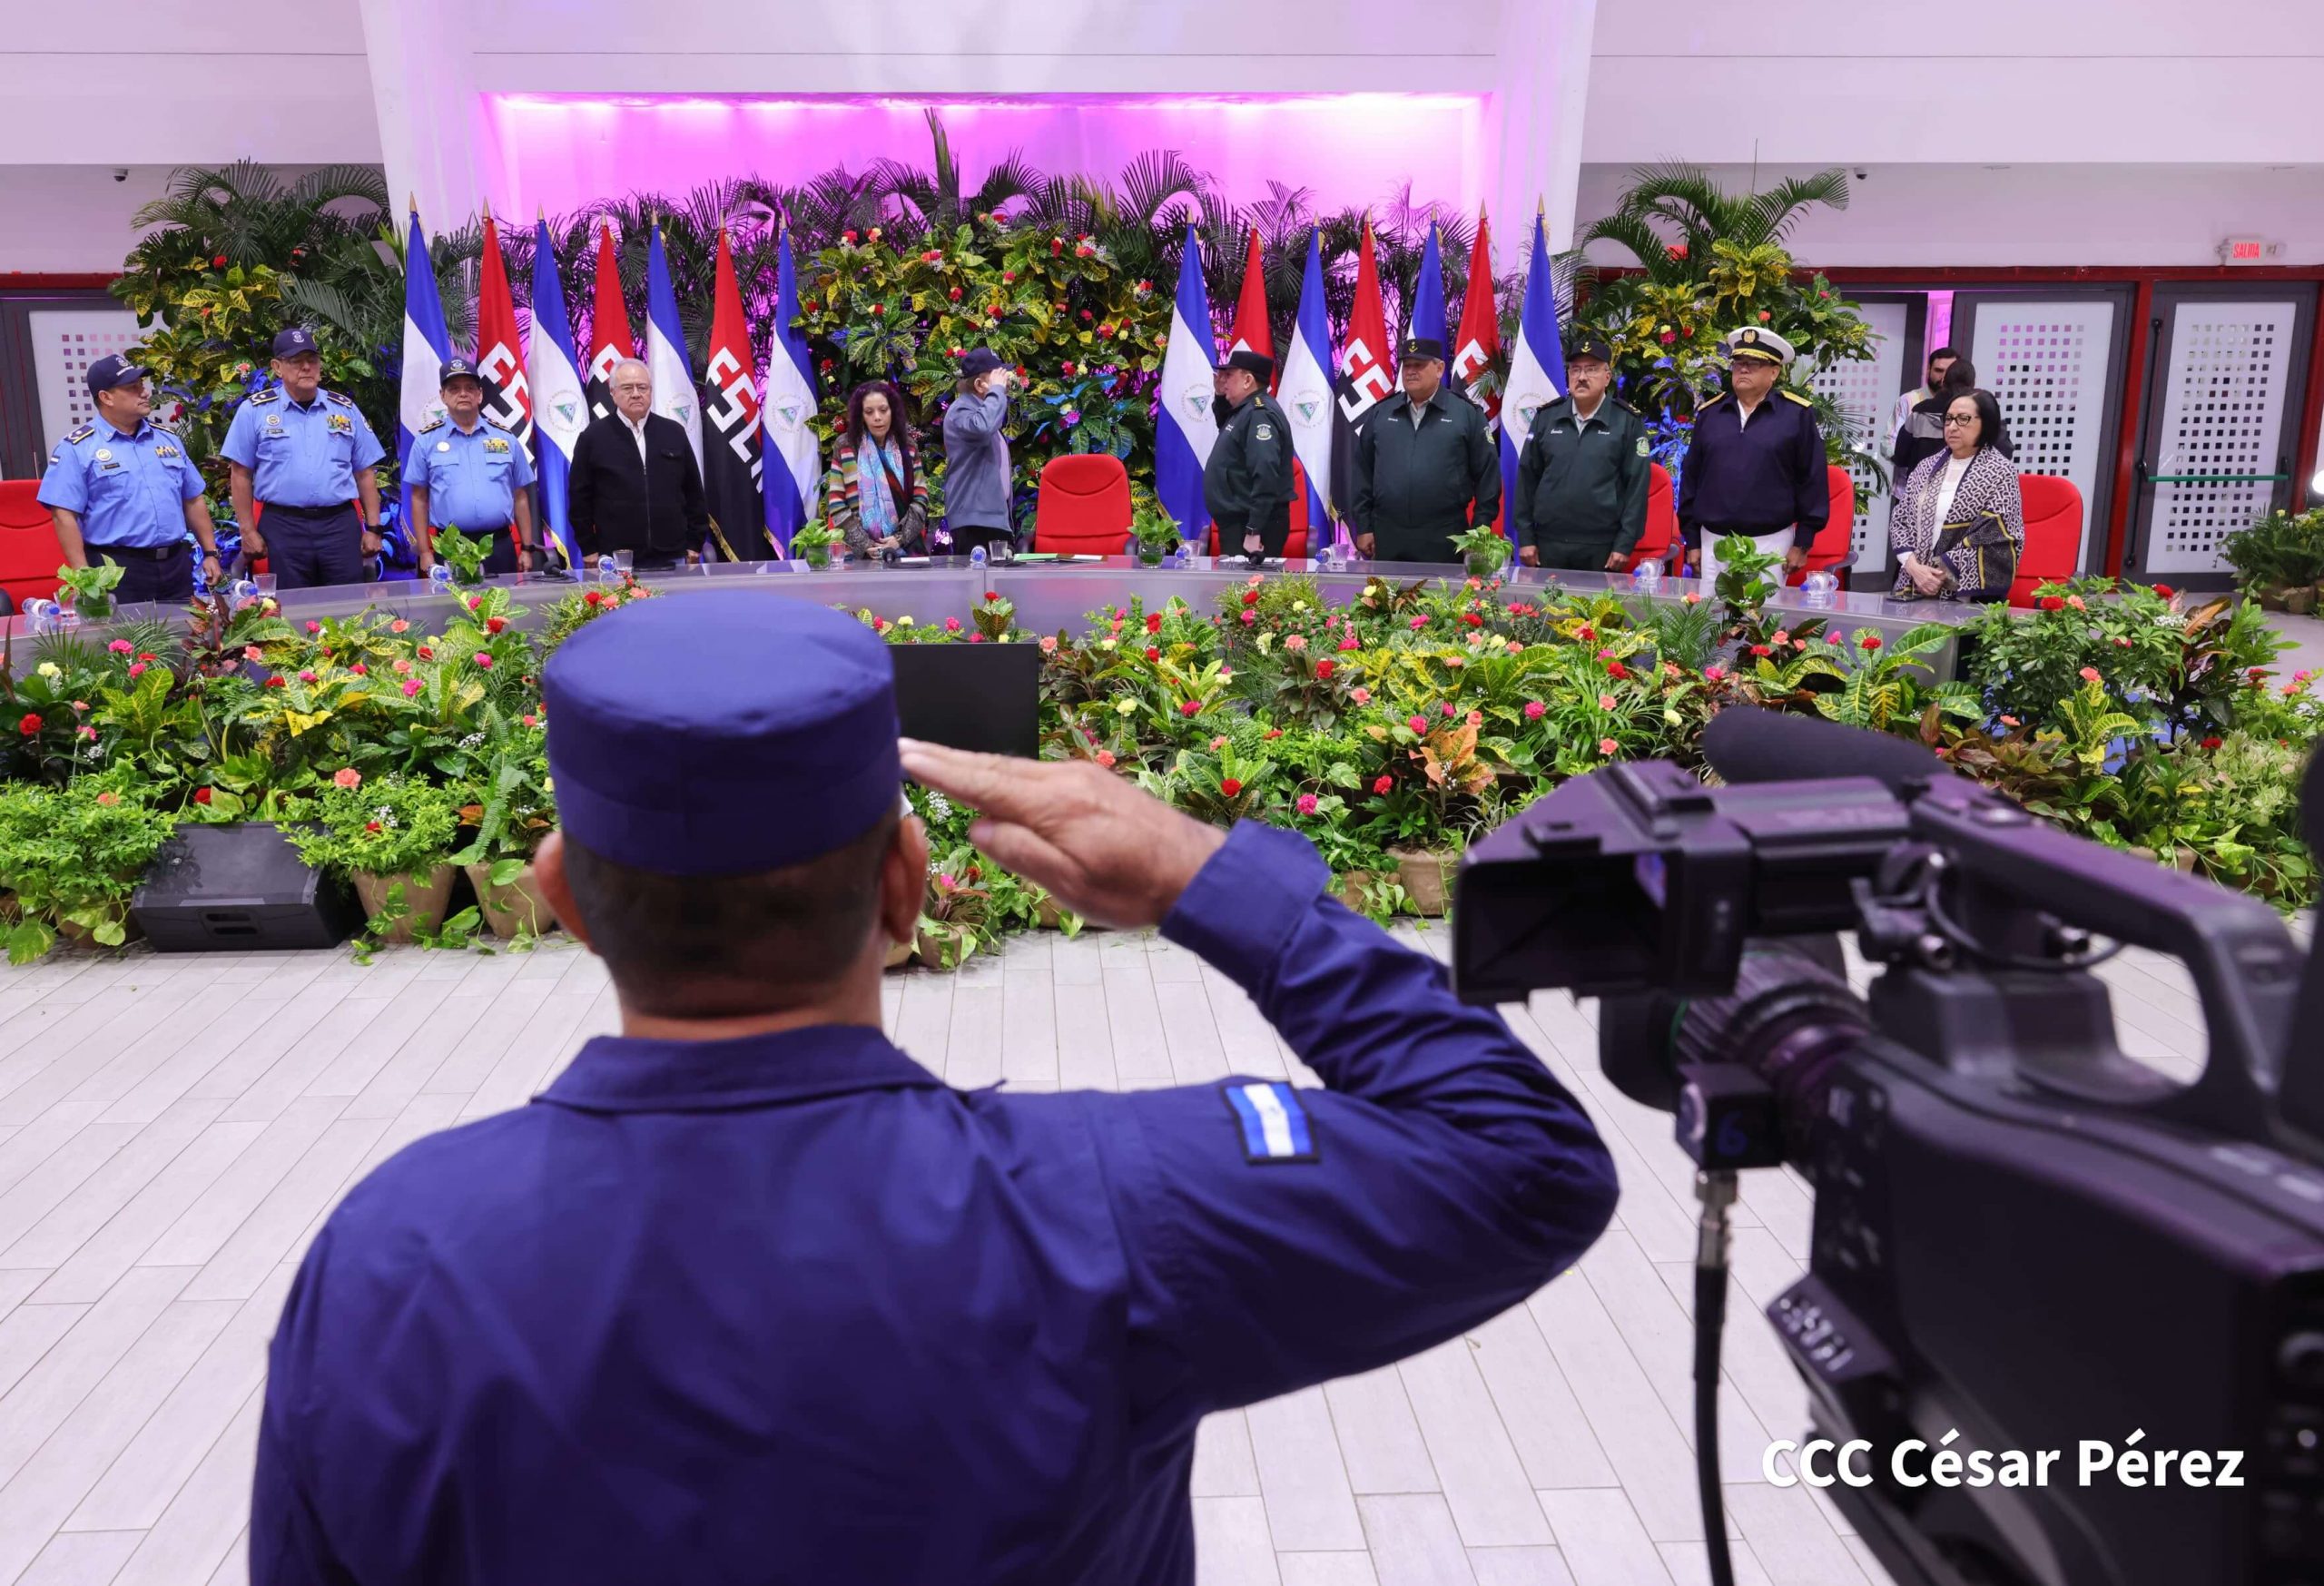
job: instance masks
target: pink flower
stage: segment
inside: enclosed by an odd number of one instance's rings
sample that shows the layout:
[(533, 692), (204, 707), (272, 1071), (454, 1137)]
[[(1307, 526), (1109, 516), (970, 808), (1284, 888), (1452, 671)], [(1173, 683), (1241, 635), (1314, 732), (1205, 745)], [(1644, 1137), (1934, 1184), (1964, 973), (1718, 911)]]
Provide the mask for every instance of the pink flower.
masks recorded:
[(1528, 701), (1523, 709), (1523, 714), (1528, 721), (1539, 721), (1546, 713), (1546, 706), (1541, 700)]
[(948, 616), (944, 622), (944, 628), (949, 633), (957, 633), (961, 630), (962, 625), (957, 617)]
[(109, 643), (108, 649), (114, 654), (129, 654), (134, 649), (131, 642), (122, 639), (116, 639)]
[(1360, 642), (1352, 631), (1343, 636), (1336, 647), (1342, 653), (1360, 649)]
[(1300, 815), (1312, 815), (1315, 813), (1318, 803), (1316, 795), (1310, 793), (1302, 793), (1295, 802), (1295, 807)]
[(1407, 719), (1407, 725), (1414, 734), (1424, 734), (1427, 730), (1427, 724), (1424, 717), (1416, 714)]
[(77, 729), (77, 735), (87, 741), (95, 741), (99, 735), (97, 730), (93, 726), (84, 724)]
[(138, 678), (148, 668), (144, 663), (137, 663), (128, 668), (127, 675), (132, 679)]
[(397, 618), (389, 625), (390, 633), (399, 635), (408, 631), (410, 625), (407, 620)]
[(1620, 747), (1616, 740), (1609, 737), (1600, 739), (1599, 746), (1601, 755), (1611, 756), (1618, 753)]
[(523, 725), (527, 728), (537, 728), (539, 724), (539, 721), (537, 716), (534, 714), (525, 714), (520, 719)]
[(1290, 652), (1302, 652), (1307, 647), (1307, 641), (1304, 635), (1294, 634), (1285, 638), (1285, 649)]
[(2083, 598), (2078, 596), (2071, 596), (2066, 598), (2066, 605), (2077, 611), (2086, 611), (2087, 607)]
[(361, 662), (352, 663), (350, 668), (350, 672), (357, 675), (368, 675), (368, 665)]
[(1223, 750), (1226, 747), (1229, 741), (1226, 735), (1222, 734), (1214, 737), (1210, 744), (1211, 749), (1215, 752)]
[(1110, 751), (1100, 750), (1095, 757), (1097, 763), (1099, 766), (1109, 769), (1116, 765), (1117, 758)]
[(400, 675), (408, 675), (414, 670), (414, 663), (408, 659), (399, 659), (392, 664), (392, 670)]
[(1684, 604), (1689, 606), (1699, 604), (1702, 597), (1699, 593), (1689, 591), (1682, 598)]
[(1249, 576), (1246, 582), (1246, 587), (1255, 590), (1262, 586), (1264, 580), (1264, 575), (1254, 574)]
[(1456, 708), (1452, 702), (1446, 701), (1442, 703), (1441, 710), (1443, 716), (1450, 718), (1456, 714)]
[(1706, 681), (1714, 683), (1723, 680), (1727, 675), (1726, 668), (1717, 665), (1712, 665), (1705, 668), (1703, 675)]
[(2004, 714), (1998, 718), (2002, 724), (2010, 728), (2016, 728), (2022, 724), (2021, 720), (2014, 715)]
[(305, 631), (310, 635), (319, 635), (321, 631), (321, 626), (319, 621), (310, 620), (304, 626)]
[(1198, 714), (1200, 707), (1198, 702), (1192, 700), (1187, 700), (1182, 704), (1180, 708), (1183, 715), (1191, 718)]
[(1465, 724), (1471, 728), (1480, 728), (1483, 724), (1483, 718), (1481, 711), (1472, 710), (1465, 718)]
[(1787, 645), (1791, 642), (1789, 634), (1783, 630), (1778, 630), (1772, 635), (1772, 643), (1777, 645)]
[(2079, 675), (2083, 681), (2093, 684), (2096, 684), (2102, 681), (2101, 675), (2095, 667), (2086, 666), (2080, 670)]
[(246, 645), (243, 653), (245, 660), (251, 662), (261, 662), (264, 658), (262, 650), (255, 645)]
[(985, 635), (980, 632), (970, 634), (967, 643), (975, 644), (985, 642)]
[(1611, 711), (1616, 708), (1617, 703), (1616, 697), (1610, 694), (1601, 694), (1598, 700), (1598, 706), (1602, 711)]
[(97, 794), (95, 802), (98, 805), (110, 807), (116, 805), (121, 802), (117, 793), (109, 791)]
[(1053, 635), (1043, 636), (1039, 643), (1039, 647), (1043, 654), (1053, 654), (1057, 652), (1059, 646), (1057, 638)]
[(359, 787), (364, 779), (357, 769), (350, 766), (342, 768), (334, 773), (332, 780), (337, 787), (350, 790)]
[(489, 653), (478, 651), (473, 657), (475, 664), (481, 669), (490, 670), (495, 663)]
[(421, 691), (422, 685), (417, 678), (409, 678), (401, 685), (402, 693), (408, 697), (417, 696)]
[(1350, 691), (1350, 699), (1359, 706), (1368, 704), (1372, 696), (1367, 687), (1359, 686)]
[(1257, 618), (1255, 610), (1246, 607), (1240, 613), (1240, 621), (1246, 626), (1254, 624)]
[(1425, 627), (1428, 618), (1424, 616), (1417, 616), (1411, 619), (1409, 626), (1412, 630), (1418, 631)]
[(311, 669), (303, 669), (297, 674), (300, 682), (311, 685), (318, 681), (317, 675)]

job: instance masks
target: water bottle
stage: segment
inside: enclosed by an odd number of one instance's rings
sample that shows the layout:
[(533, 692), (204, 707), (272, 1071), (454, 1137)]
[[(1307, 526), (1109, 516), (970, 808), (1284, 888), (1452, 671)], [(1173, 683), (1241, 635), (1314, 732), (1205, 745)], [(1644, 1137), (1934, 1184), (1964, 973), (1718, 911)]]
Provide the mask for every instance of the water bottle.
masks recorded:
[(57, 620), (64, 608), (54, 599), (34, 599), (26, 602), (22, 609), (31, 632), (36, 635), (48, 634), (56, 630)]
[(1664, 570), (1662, 562), (1650, 557), (1631, 574), (1632, 587), (1640, 593), (1652, 594), (1658, 590), (1662, 581)]
[(232, 603), (237, 606), (255, 603), (260, 597), (258, 586), (251, 578), (246, 576), (233, 581), (229, 587), (228, 594)]
[(969, 558), (970, 565), (979, 567), (986, 567), (989, 560), (985, 545), (980, 542), (971, 548)]
[(1819, 569), (1807, 574), (1800, 585), (1802, 602), (1809, 606), (1830, 607), (1837, 604), (1838, 577), (1830, 571)]
[(432, 566), (429, 573), (429, 580), (434, 589), (439, 593), (451, 593), (454, 584), (453, 569), (445, 562), (438, 559)]

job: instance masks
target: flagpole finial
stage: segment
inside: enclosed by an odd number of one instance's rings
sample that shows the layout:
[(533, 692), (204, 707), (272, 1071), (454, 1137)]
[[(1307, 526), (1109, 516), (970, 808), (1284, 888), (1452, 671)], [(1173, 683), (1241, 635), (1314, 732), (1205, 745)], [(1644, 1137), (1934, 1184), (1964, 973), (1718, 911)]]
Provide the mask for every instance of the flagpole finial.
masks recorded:
[(540, 204), (537, 208), (537, 219), (545, 222), (546, 217), (545, 204)]
[(408, 202), (409, 211), (416, 215), (417, 212), (416, 190), (409, 192)]

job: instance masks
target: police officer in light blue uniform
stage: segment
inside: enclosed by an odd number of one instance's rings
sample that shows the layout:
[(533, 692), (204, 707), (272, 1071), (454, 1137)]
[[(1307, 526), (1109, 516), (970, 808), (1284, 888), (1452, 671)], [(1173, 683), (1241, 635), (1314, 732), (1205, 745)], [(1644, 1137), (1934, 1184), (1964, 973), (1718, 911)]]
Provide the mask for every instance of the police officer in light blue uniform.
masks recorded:
[[(357, 1185), (309, 1248), (272, 1339), (249, 1532), (253, 1586), (410, 1581), (459, 1586), (495, 1582), (1188, 1586), (1196, 1574), (1188, 1477), (1201, 1417), (1387, 1363), (1461, 1335), (1563, 1273), (1608, 1223), (1616, 1193), (1610, 1157), (1580, 1107), (1495, 1012), (1457, 1001), (1440, 966), (1341, 906), (1309, 842), (1276, 827), (1201, 825), (1094, 765), (1008, 761), (900, 743), (890, 656), (867, 626), (814, 603), (711, 589), (641, 605), (581, 628), (547, 664), (547, 756), (560, 824), (534, 862), (547, 900), (608, 967), (623, 1033), (592, 1039), (534, 1103), (416, 1142)], [(1101, 921), (1160, 929), (1247, 991), (1324, 1088), (1256, 1076), (1147, 1091), (1039, 1093), (950, 1088), (882, 1034), (881, 963), (889, 943), (912, 938), (927, 883), (926, 834), (898, 809), (904, 773), (976, 808), (984, 851)]]
[(493, 541), (483, 569), (488, 576), (531, 570), (532, 515), (529, 490), (536, 476), (523, 438), (480, 416), (485, 390), (474, 362), (456, 356), (444, 361), (438, 386), (448, 417), (433, 420), (417, 434), (407, 469), (421, 575), (433, 570), (435, 529), (443, 526)]
[[(250, 555), (268, 556), (281, 589), (365, 582), (368, 559), (379, 552), (379, 505), (375, 468), (386, 453), (350, 398), (320, 388), (320, 362), (313, 335), (302, 327), (291, 327), (274, 338), (272, 369), (281, 385), (248, 399), (235, 413), (221, 451), (230, 463), (231, 493)], [(262, 524), (252, 511), (254, 504), (265, 507)]]
[(202, 547), (204, 581), (214, 586), (222, 575), (201, 475), (174, 430), (150, 421), (151, 398), (145, 369), (117, 355), (93, 362), (85, 377), (100, 419), (68, 434), (54, 449), (37, 498), (51, 510), (65, 566), (80, 568), (98, 560), (124, 569), (114, 597), (123, 603), (191, 601), (193, 594), (192, 559), (187, 539), (189, 528)]

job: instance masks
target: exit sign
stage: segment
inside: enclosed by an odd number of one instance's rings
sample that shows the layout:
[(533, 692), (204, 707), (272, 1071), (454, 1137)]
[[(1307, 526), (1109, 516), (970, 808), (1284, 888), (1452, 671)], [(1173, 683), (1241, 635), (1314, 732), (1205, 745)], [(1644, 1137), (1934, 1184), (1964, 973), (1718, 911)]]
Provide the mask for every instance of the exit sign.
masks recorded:
[(2219, 256), (2223, 263), (2232, 265), (2253, 265), (2264, 263), (2280, 252), (2280, 245), (2258, 237), (2240, 236), (2224, 238), (2219, 245)]

